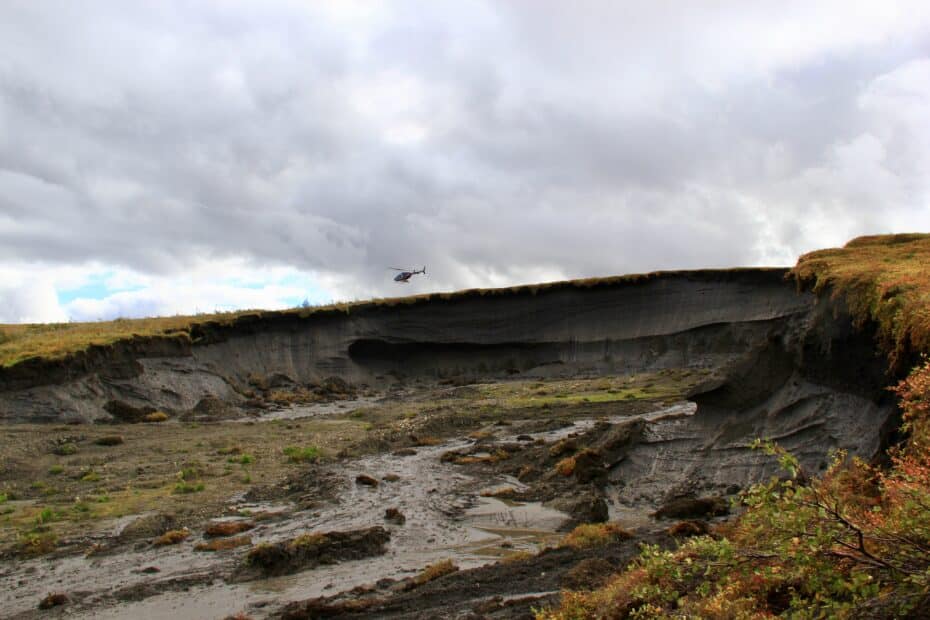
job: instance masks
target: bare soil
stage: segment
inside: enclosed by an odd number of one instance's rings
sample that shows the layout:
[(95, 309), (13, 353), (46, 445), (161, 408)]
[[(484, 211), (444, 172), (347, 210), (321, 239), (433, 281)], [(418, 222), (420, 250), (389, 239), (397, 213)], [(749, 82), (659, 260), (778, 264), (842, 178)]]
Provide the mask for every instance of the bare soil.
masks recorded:
[[(622, 457), (622, 430), (658, 415), (688, 415), (678, 402), (703, 377), (698, 373), (665, 371), (649, 375), (503, 382), (458, 386), (413, 383), (382, 393), (353, 394), (342, 401), (281, 406), (254, 420), (205, 423), (177, 422), (76, 426), (10, 425), (0, 430), (0, 617), (72, 617), (222, 618), (239, 612), (253, 618), (338, 616), (407, 617), (525, 617), (531, 607), (545, 604), (585, 572), (577, 564), (596, 558), (619, 567), (637, 550), (637, 539), (585, 550), (557, 546), (565, 527), (592, 519), (559, 499), (610, 503), (606, 479), (596, 473)], [(301, 566), (273, 567), (242, 582), (256, 548), (287, 549), (288, 541), (307, 540), (328, 532), (347, 542), (321, 560), (309, 546), (298, 554)], [(610, 505), (608, 518), (623, 517), (640, 539), (667, 542), (643, 510), (635, 513)], [(461, 569), (421, 583), (414, 579), (427, 566), (448, 560)], [(562, 475), (553, 468), (561, 460), (589, 449), (598, 454), (578, 457), (577, 474)], [(377, 553), (352, 547), (356, 539), (372, 547), (371, 528), (379, 528)], [(228, 545), (203, 543), (223, 540), (225, 534), (242, 536)], [(164, 536), (176, 544), (154, 545), (154, 539)], [(50, 593), (58, 603), (38, 609)]]

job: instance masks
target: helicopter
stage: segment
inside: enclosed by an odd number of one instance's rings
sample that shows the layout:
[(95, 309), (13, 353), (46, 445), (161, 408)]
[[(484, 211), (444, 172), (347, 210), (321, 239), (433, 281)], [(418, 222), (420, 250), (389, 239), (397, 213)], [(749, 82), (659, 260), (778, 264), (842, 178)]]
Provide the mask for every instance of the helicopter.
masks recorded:
[(426, 275), (426, 270), (425, 266), (420, 270), (395, 268), (391, 267), (390, 269), (400, 272), (394, 277), (394, 281), (400, 283), (407, 283), (413, 275), (420, 274)]

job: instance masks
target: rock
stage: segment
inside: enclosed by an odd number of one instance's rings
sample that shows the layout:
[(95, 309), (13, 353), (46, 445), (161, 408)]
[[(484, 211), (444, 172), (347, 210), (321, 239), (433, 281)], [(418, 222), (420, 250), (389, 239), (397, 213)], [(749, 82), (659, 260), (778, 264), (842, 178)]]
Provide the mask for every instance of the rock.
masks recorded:
[(156, 412), (156, 408), (149, 406), (135, 407), (121, 400), (111, 400), (104, 405), (104, 410), (116, 419), (117, 421), (129, 423), (135, 423), (142, 422), (147, 415)]
[(225, 401), (211, 395), (203, 398), (198, 402), (191, 411), (189, 417), (197, 420), (206, 421), (216, 421), (235, 418), (240, 416), (238, 410)]
[(563, 588), (571, 590), (593, 590), (603, 586), (616, 570), (612, 564), (604, 559), (595, 557), (583, 559), (565, 573), (561, 584)]
[(400, 480), (400, 476), (396, 474), (390, 473), (392, 474), (387, 474), (381, 478), (383, 479), (383, 480), (387, 482), (396, 482)]
[(405, 516), (399, 509), (395, 508), (388, 508), (385, 512), (384, 519), (395, 524), (399, 525), (403, 525), (406, 520)]
[(538, 477), (539, 473), (537, 469), (531, 465), (526, 465), (521, 468), (517, 474), (517, 479), (521, 482), (526, 482)]
[(94, 444), (101, 446), (112, 446), (119, 445), (124, 443), (124, 438), (119, 435), (112, 435), (110, 436), (104, 436), (99, 438), (94, 441)]
[(51, 608), (68, 604), (70, 600), (66, 593), (50, 593), (42, 599), (38, 605), (38, 608), (42, 610), (47, 610)]
[(575, 465), (574, 466), (573, 475), (579, 483), (585, 484), (593, 481), (597, 486), (602, 486), (606, 483), (607, 475), (603, 460), (599, 452), (590, 449), (586, 449), (574, 456)]
[(378, 480), (371, 476), (364, 474), (359, 474), (355, 480), (356, 484), (373, 487), (377, 487), (379, 484)]
[(687, 537), (705, 535), (711, 530), (706, 522), (698, 520), (680, 521), (670, 527), (665, 531), (670, 535), (676, 537)]
[(272, 373), (264, 378), (264, 382), (268, 388), (293, 388), (297, 383), (293, 378), (283, 373)]
[(729, 513), (729, 504), (725, 498), (717, 496), (699, 498), (681, 498), (670, 501), (658, 509), (652, 516), (658, 518), (694, 519), (703, 517), (724, 515)]
[(171, 530), (155, 539), (152, 543), (155, 546), (165, 546), (178, 544), (187, 539), (190, 535), (190, 531), (186, 529), (175, 530)]
[(337, 376), (330, 376), (323, 380), (319, 388), (322, 393), (328, 395), (343, 395), (351, 393), (353, 391), (350, 385), (343, 379)]
[(206, 526), (204, 536), (207, 538), (231, 536), (237, 534), (253, 529), (256, 525), (249, 521), (220, 521), (210, 523)]
[(390, 533), (382, 527), (377, 526), (360, 530), (305, 534), (289, 540), (255, 546), (247, 555), (242, 566), (234, 573), (233, 580), (242, 581), (265, 577), (291, 574), (318, 566), (335, 564), (344, 561), (360, 559), (386, 553), (385, 545), (390, 539)]
[(594, 430), (598, 438), (592, 445), (603, 457), (608, 464), (615, 463), (625, 457), (628, 451), (639, 442), (646, 427), (645, 421), (638, 419), (607, 426), (599, 431), (597, 426)]
[(517, 436), (517, 441), (525, 441), (530, 442), (534, 441), (533, 437), (529, 435), (525, 434), (522, 434)]
[(404, 448), (393, 451), (393, 455), (401, 457), (412, 456), (417, 454), (416, 450), (412, 448)]
[(155, 514), (142, 516), (132, 521), (121, 530), (118, 537), (121, 542), (125, 542), (158, 537), (175, 528), (177, 524), (176, 518), (172, 515), (159, 513)]
[(566, 438), (555, 443), (549, 450), (549, 455), (554, 458), (558, 458), (577, 451), (578, 447), (576, 440), (573, 438)]
[(581, 523), (602, 523), (607, 521), (609, 517), (608, 506), (603, 498), (594, 494), (580, 497), (561, 497), (554, 500), (550, 503), (551, 507), (566, 513), (571, 517), (570, 521), (558, 529), (562, 530), (568, 530)]

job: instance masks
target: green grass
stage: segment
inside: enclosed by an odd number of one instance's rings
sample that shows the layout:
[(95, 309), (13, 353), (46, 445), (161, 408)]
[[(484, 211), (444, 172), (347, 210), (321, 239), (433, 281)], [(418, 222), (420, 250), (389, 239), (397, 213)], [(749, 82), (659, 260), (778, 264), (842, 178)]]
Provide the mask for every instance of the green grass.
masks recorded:
[(173, 491), (176, 494), (189, 494), (205, 491), (205, 485), (202, 483), (193, 484), (188, 482), (179, 482), (174, 486)]
[(842, 248), (820, 250), (803, 255), (791, 272), (801, 286), (810, 288), (816, 293), (830, 295), (845, 302), (856, 323), (861, 325), (873, 320), (878, 327), (881, 348), (888, 354), (893, 368), (905, 362), (909, 352), (930, 352), (930, 234), (907, 234), (861, 237), (851, 241)]
[(284, 455), (288, 457), (290, 461), (299, 463), (302, 462), (313, 462), (319, 459), (321, 455), (318, 447), (314, 446), (300, 447), (294, 446), (290, 446), (283, 449)]

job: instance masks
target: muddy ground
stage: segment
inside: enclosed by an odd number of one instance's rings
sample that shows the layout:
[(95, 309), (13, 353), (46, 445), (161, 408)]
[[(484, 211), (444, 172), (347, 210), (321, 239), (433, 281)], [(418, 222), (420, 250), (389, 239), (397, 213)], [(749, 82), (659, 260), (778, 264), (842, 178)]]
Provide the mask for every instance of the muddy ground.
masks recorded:
[[(378, 392), (359, 386), (322, 402), (290, 405), (280, 394), (245, 417), (216, 422), (168, 420), (148, 423), (61, 426), (17, 425), (0, 428), (0, 617), (73, 617), (222, 618), (240, 613), (247, 617), (522, 617), (556, 599), (561, 589), (593, 586), (612, 569), (628, 562), (642, 541), (672, 544), (662, 532), (669, 524), (648, 516), (657, 506), (623, 505), (604, 473), (623, 459), (626, 447), (651, 421), (691, 415), (694, 409), (683, 397), (705, 377), (695, 371), (666, 371), (646, 375), (548, 380), (511, 380), (459, 386), (413, 383)], [(560, 544), (566, 532), (578, 523), (615, 520), (635, 536), (584, 549)]]

